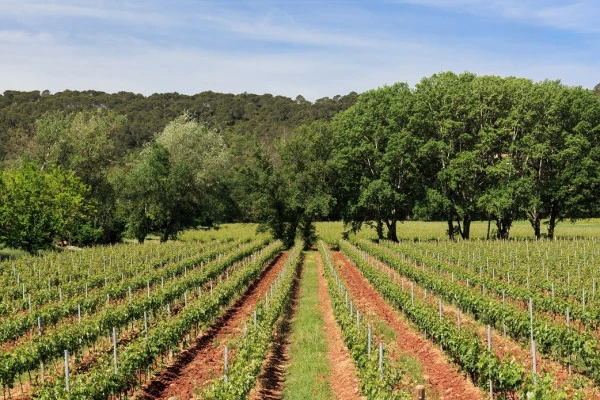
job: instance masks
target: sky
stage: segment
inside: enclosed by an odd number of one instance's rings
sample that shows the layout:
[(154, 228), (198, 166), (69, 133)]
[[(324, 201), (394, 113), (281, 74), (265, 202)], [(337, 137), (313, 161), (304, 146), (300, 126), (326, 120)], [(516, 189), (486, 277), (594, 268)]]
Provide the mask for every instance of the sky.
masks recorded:
[(128, 91), (146, 95), (165, 92), (192, 94), (208, 90), (230, 93), (268, 93), (293, 97), (301, 95), (309, 100), (367, 90), (397, 82), (406, 82), (413, 87), (422, 78), (443, 71), (525, 77), (535, 80), (559, 79), (568, 84), (592, 88), (600, 82), (600, 1), (594, 0), (317, 0), (194, 1), (190, 0), (0, 0), (0, 92), (7, 90), (97, 90), (109, 92)]

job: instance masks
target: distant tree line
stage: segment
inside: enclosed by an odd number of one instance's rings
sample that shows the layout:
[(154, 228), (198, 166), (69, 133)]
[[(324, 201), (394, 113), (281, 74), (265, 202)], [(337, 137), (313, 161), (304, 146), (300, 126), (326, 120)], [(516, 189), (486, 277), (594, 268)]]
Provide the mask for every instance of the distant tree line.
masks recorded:
[(214, 226), (222, 222), (255, 221), (290, 246), (299, 234), (309, 245), (315, 238), (314, 221), (343, 219), (349, 231), (355, 231), (365, 224), (374, 225), (379, 237), (397, 240), (397, 224), (407, 219), (445, 220), (449, 238), (469, 239), (471, 221), (484, 219), (494, 224), (493, 237), (508, 239), (513, 221), (527, 218), (537, 239), (542, 236), (542, 224), (547, 224), (546, 236), (552, 238), (558, 221), (600, 215), (600, 91), (567, 86), (557, 81), (534, 82), (530, 80), (445, 72), (422, 79), (414, 88), (399, 83), (362, 93), (310, 101), (269, 95), (202, 93), (190, 96), (173, 93), (144, 96), (124, 92), (109, 94), (94, 91), (57, 93), (8, 91), (0, 96), (0, 243), (34, 252), (62, 239), (78, 246), (119, 241), (125, 235), (143, 241), (150, 232), (165, 240), (173, 238), (185, 227)]

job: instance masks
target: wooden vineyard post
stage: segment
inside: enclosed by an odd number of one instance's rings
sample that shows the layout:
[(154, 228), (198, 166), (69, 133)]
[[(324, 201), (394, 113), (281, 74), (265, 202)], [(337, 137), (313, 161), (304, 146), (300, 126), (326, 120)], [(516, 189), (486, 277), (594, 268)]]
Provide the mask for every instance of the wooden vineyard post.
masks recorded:
[(416, 388), (417, 396), (417, 400), (425, 400), (425, 387), (422, 385), (418, 385)]
[(438, 303), (439, 303), (439, 314), (440, 322), (442, 322), (443, 315), (442, 312), (442, 300), (440, 296)]

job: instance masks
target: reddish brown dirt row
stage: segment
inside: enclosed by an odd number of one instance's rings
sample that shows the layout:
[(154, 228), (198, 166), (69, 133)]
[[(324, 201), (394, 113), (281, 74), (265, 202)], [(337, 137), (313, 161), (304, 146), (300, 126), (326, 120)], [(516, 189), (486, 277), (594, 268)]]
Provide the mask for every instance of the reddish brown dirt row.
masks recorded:
[[(275, 280), (290, 253), (282, 253), (260, 276), (219, 320), (198, 338), (190, 348), (178, 355), (174, 362), (144, 387), (137, 398), (146, 400), (157, 399), (172, 399), (185, 400), (194, 398), (194, 390), (221, 376), (223, 369), (223, 361), (224, 347), (231, 338), (242, 334), (243, 324), (252, 313), (257, 303)], [(235, 354), (230, 353), (231, 360)]]
[[(524, 347), (519, 343), (509, 337), (504, 335), (496, 330), (491, 329), (492, 349), (495, 355), (502, 360), (505, 357), (513, 358), (525, 367), (527, 373), (530, 374), (533, 367), (533, 359), (530, 347)], [(572, 377), (565, 366), (548, 358), (543, 356), (538, 352), (536, 357), (538, 372), (545, 371), (549, 372), (554, 376), (557, 386), (562, 387), (569, 387)], [(470, 327), (479, 337), (482, 343), (487, 346), (487, 327), (474, 319), (470, 315), (461, 313), (461, 326), (465, 327)], [(402, 281), (402, 276), (386, 264), (370, 256), (371, 261), (375, 262), (383, 272), (387, 274), (394, 280), (398, 282)], [(585, 398), (595, 398), (598, 391), (588, 379), (580, 375), (578, 377), (586, 382), (586, 387), (583, 393)], [(446, 303), (442, 303), (442, 310), (445, 316), (451, 318), (457, 318), (457, 307)], [(428, 292), (427, 300), (432, 306), (437, 307), (439, 297)], [(424, 298), (424, 290), (419, 285), (414, 284), (415, 297)], [(410, 288), (410, 279), (405, 277), (405, 287)]]
[(289, 361), (289, 352), (290, 344), (289, 337), (291, 333), (292, 320), (296, 312), (299, 293), (299, 288), (303, 269), (301, 269), (294, 280), (292, 291), (292, 300), (289, 305), (284, 311), (282, 318), (277, 324), (272, 346), (262, 367), (262, 373), (258, 376), (256, 386), (251, 392), (249, 396), (249, 400), (278, 400), (282, 398), (285, 378), (285, 369)]
[(319, 285), (319, 300), (323, 317), (325, 334), (328, 339), (328, 353), (327, 355), (331, 371), (329, 382), (331, 390), (336, 399), (347, 400), (358, 400), (367, 398), (359, 395), (359, 384), (355, 367), (349, 351), (344, 343), (341, 330), (337, 324), (334, 315), (330, 296), (328, 290), (326, 279), (324, 275), (322, 260), (317, 252), (316, 257), (318, 267)]
[(424, 376), (428, 378), (431, 387), (440, 400), (449, 400), (453, 399), (460, 400), (467, 399), (472, 400), (484, 398), (482, 392), (466, 377), (459, 372), (458, 367), (445, 359), (442, 352), (415, 330), (404, 320), (400, 316), (367, 281), (362, 275), (355, 265), (340, 252), (333, 252), (335, 264), (349, 291), (359, 308), (377, 315), (391, 327), (396, 333), (398, 349), (403, 352), (415, 358), (420, 362)]

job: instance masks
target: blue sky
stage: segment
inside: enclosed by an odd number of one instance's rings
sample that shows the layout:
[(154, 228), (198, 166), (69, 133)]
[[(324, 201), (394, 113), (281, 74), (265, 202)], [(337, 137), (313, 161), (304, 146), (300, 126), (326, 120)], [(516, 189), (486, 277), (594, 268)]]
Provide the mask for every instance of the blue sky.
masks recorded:
[(91, 89), (113, 92), (124, 90), (148, 95), (157, 92), (197, 93), (202, 91), (268, 93), (294, 97), (300, 94), (310, 100), (355, 91), (359, 92), (400, 81), (414, 85), (423, 77), (446, 70), (531, 78), (535, 80), (559, 79), (568, 84), (591, 88), (600, 82), (600, 2), (593, 0), (387, 0), (306, 0), (257, 1), (127, 0), (54, 1), (50, 0), (0, 0), (0, 90), (76, 90)]

